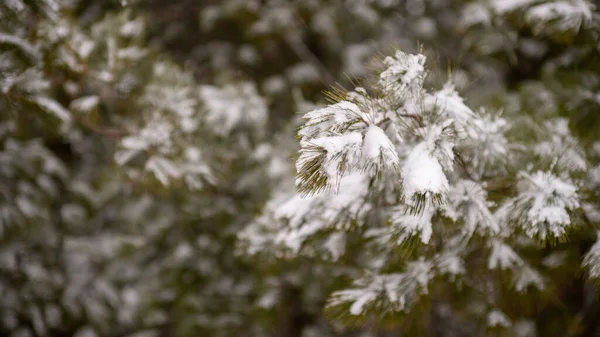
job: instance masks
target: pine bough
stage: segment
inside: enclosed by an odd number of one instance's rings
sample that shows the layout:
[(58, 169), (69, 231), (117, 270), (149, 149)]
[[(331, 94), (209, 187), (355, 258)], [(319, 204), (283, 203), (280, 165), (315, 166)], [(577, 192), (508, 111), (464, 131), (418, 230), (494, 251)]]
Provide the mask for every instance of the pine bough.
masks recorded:
[[(539, 248), (539, 243), (553, 243), (566, 238), (570, 230), (582, 227), (586, 216), (580, 208), (595, 208), (585, 200), (588, 194), (583, 173), (589, 165), (575, 138), (570, 134), (567, 120), (557, 118), (530, 124), (533, 137), (510, 133), (512, 126), (523, 121), (523, 117), (470, 109), (450, 81), (437, 91), (424, 86), (427, 75), (425, 55), (412, 55), (397, 51), (393, 57), (386, 57), (377, 82), (367, 88), (357, 88), (350, 92), (335, 94), (333, 104), (306, 113), (298, 133), (301, 147), (296, 164), (296, 191), (278, 193), (267, 205), (263, 215), (239, 235), (248, 252), (254, 254), (274, 252), (280, 256), (310, 256), (346, 264), (352, 285), (333, 293), (328, 304), (330, 308), (341, 308), (347, 315), (360, 317), (410, 311), (424, 297), (429, 296), (434, 282), (472, 288), (486, 308), (482, 318), (490, 327), (509, 326), (511, 321), (495, 303), (508, 276), (509, 288), (518, 294), (544, 290), (549, 280), (522, 252), (527, 248)], [(600, 250), (597, 243), (582, 262), (595, 278), (600, 274)]]

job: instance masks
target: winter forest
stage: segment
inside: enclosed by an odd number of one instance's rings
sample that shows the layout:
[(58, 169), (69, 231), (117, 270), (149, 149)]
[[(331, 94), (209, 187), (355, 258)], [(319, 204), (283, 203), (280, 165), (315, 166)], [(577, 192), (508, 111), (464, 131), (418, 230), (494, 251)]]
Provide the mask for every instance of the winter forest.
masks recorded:
[(589, 0), (0, 0), (0, 337), (456, 337), (479, 336), (530, 337), (600, 337), (600, 4)]

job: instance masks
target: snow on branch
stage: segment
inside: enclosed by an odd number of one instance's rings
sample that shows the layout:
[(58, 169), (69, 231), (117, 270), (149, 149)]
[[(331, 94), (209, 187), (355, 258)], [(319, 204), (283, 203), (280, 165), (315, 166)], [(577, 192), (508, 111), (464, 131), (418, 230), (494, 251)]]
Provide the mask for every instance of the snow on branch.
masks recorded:
[(250, 82), (246, 82), (235, 85), (227, 85), (220, 87), (206, 85), (199, 87), (199, 93), (206, 110), (206, 122), (213, 128), (214, 132), (223, 135), (228, 135), (236, 128), (242, 126), (261, 128), (265, 125), (267, 118), (267, 105), (265, 101), (258, 93), (254, 84)]
[(35, 62), (41, 61), (42, 56), (38, 49), (26, 40), (23, 39), (17, 36), (0, 32), (0, 44), (6, 44), (14, 46), (18, 48), (30, 58)]
[(129, 171), (137, 177), (146, 172), (150, 174), (165, 187), (175, 180), (182, 179), (191, 189), (200, 189), (205, 183), (215, 181), (210, 168), (207, 163), (205, 153), (195, 140), (199, 140), (198, 134), (202, 118), (199, 112), (200, 100), (194, 82), (193, 77), (171, 62), (162, 61), (154, 64), (152, 78), (144, 90), (138, 106), (145, 112), (141, 125), (131, 127), (132, 131), (119, 141), (119, 148), (114, 157), (118, 165), (134, 165), (136, 158), (144, 158), (143, 168), (139, 171), (133, 170)]
[(587, 161), (584, 153), (575, 137), (571, 133), (569, 129), (568, 120), (564, 118), (555, 118), (544, 122), (543, 126), (547, 131), (548, 137), (534, 146), (534, 153), (543, 160), (561, 171), (572, 172), (583, 171), (587, 169)]
[[(342, 234), (341, 230), (347, 229), (353, 224), (360, 226), (364, 224), (364, 217), (371, 208), (370, 204), (365, 201), (368, 193), (369, 178), (360, 173), (353, 173), (341, 178), (338, 194), (333, 191), (309, 196), (304, 196), (294, 193), (275, 196), (268, 204), (263, 215), (244, 230), (239, 236), (246, 246), (246, 250), (254, 254), (262, 250), (273, 249), (278, 252), (282, 251), (297, 255), (308, 241), (319, 233), (334, 229), (339, 230), (338, 234)], [(333, 235), (321, 244), (334, 258), (343, 253), (341, 246), (343, 239), (339, 236)]]
[(496, 234), (500, 233), (500, 228), (498, 220), (490, 210), (494, 203), (487, 201), (487, 192), (481, 184), (470, 180), (459, 180), (450, 190), (448, 197), (448, 203), (445, 209), (446, 214), (456, 221), (460, 218), (464, 220), (463, 231), (466, 237), (470, 237), (476, 232), (483, 234)]
[[(440, 204), (448, 190), (448, 181), (444, 171), (453, 171), (454, 155), (453, 148), (458, 141), (466, 136), (464, 131), (471, 123), (475, 115), (458, 94), (451, 83), (447, 83), (442, 90), (429, 94), (422, 86), (427, 73), (425, 69), (425, 56), (408, 54), (399, 51), (392, 57), (387, 57), (383, 62), (387, 68), (380, 74), (379, 81), (373, 89), (379, 93), (371, 96), (363, 87), (344, 95), (331, 94), (340, 101), (326, 107), (314, 110), (304, 115), (305, 123), (298, 132), (301, 139), (300, 155), (296, 163), (298, 190), (303, 194), (310, 194), (337, 188), (341, 177), (354, 171), (362, 171), (373, 177), (380, 178), (384, 172), (401, 173), (401, 178), (396, 181), (402, 185), (405, 201), (413, 205), (415, 211), (420, 212), (427, 201)], [(405, 135), (411, 140), (405, 143)]]
[(584, 258), (582, 265), (587, 269), (589, 277), (596, 280), (600, 279), (600, 232), (598, 232), (598, 236), (599, 240), (597, 240), (587, 253)]
[(561, 178), (549, 172), (538, 171), (532, 175), (521, 171), (518, 186), (518, 196), (507, 201), (506, 208), (501, 208), (499, 215), (509, 221), (517, 223), (523, 228), (528, 236), (538, 238), (542, 240), (553, 239), (558, 239), (564, 236), (568, 227), (572, 224), (569, 212), (579, 208), (579, 197), (577, 193), (578, 189), (569, 178)]
[(433, 277), (433, 264), (429, 261), (421, 259), (407, 263), (403, 273), (368, 275), (355, 281), (353, 288), (334, 292), (328, 303), (329, 307), (346, 305), (350, 306), (349, 310), (350, 314), (357, 316), (363, 314), (368, 310), (372, 310), (376, 309), (380, 312), (397, 311), (403, 311), (407, 310), (417, 301), (420, 296), (428, 293), (428, 283)]
[(403, 179), (403, 189), (404, 195), (408, 202), (414, 204), (415, 208), (418, 213), (425, 208), (425, 203), (431, 200), (440, 202), (444, 194), (448, 192), (449, 187), (447, 178), (439, 162), (428, 149), (427, 144), (425, 142), (416, 146), (407, 157), (402, 169)]
[(30, 100), (44, 110), (53, 115), (64, 123), (69, 123), (72, 119), (71, 112), (65, 108), (59, 103), (55, 100), (46, 96), (34, 96), (30, 98)]
[(378, 86), (396, 94), (401, 96), (408, 91), (421, 89), (424, 80), (427, 75), (425, 67), (426, 57), (421, 54), (407, 54), (401, 51), (396, 51), (394, 57), (387, 56), (383, 62), (387, 67), (379, 76)]
[(468, 125), (471, 120), (475, 117), (475, 113), (464, 103), (464, 99), (460, 96), (451, 82), (447, 82), (442, 89), (426, 96), (424, 103), (426, 109), (430, 111), (437, 111), (439, 114), (447, 119), (453, 119), (459, 126), (464, 127)]
[(531, 286), (540, 290), (545, 288), (543, 277), (539, 273), (528, 264), (507, 244), (499, 240), (494, 240), (490, 242), (491, 252), (488, 261), (488, 268), (492, 270), (496, 269), (502, 271), (511, 271), (513, 285), (516, 291), (523, 292)]
[(534, 32), (539, 34), (545, 31), (553, 31), (564, 32), (571, 31), (578, 32), (581, 27), (588, 25), (592, 21), (593, 11), (595, 7), (593, 4), (585, 0), (560, 0), (558, 1), (552, 1), (538, 4), (530, 8), (526, 14), (526, 22), (533, 26)]

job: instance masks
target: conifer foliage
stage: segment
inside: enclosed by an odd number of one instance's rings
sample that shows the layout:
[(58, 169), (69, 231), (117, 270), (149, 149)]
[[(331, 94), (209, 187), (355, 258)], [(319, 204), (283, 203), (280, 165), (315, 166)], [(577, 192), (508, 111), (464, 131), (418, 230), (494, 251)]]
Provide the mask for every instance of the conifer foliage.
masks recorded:
[[(449, 301), (443, 293), (467, 291), (469, 301), (482, 304), (481, 329), (513, 327), (510, 319), (502, 310), (504, 296), (538, 296), (553, 285), (544, 268), (531, 259), (531, 251), (569, 239), (569, 233), (589, 230), (590, 223), (584, 219), (581, 206), (594, 195), (582, 173), (590, 164), (572, 135), (564, 118), (528, 120), (527, 127), (519, 127), (520, 135), (511, 130), (522, 116), (470, 108), (450, 80), (439, 89), (427, 88), (427, 67), (425, 55), (397, 52), (385, 58), (378, 79), (372, 86), (334, 95), (336, 102), (303, 114), (304, 123), (298, 132), (301, 147), (296, 162), (298, 194), (274, 207), (273, 220), (285, 223), (271, 241), (274, 245), (295, 255), (314, 256), (327, 251), (332, 261), (351, 261), (347, 277), (352, 281), (331, 294), (327, 306), (340, 317), (357, 316), (369, 321), (409, 314), (424, 301)], [(596, 244), (580, 264), (589, 269), (589, 277), (596, 278)], [(531, 134), (540, 133), (539, 138), (522, 137), (523, 132)], [(556, 146), (564, 150), (560, 155), (552, 149)], [(354, 247), (360, 247), (360, 253), (353, 252)]]
[(212, 1), (186, 0), (0, 0), (0, 337), (158, 337), (236, 336), (311, 337), (467, 336), (593, 336), (599, 333), (600, 235), (600, 118), (600, 22), (597, 4), (587, 0), (234, 0)]

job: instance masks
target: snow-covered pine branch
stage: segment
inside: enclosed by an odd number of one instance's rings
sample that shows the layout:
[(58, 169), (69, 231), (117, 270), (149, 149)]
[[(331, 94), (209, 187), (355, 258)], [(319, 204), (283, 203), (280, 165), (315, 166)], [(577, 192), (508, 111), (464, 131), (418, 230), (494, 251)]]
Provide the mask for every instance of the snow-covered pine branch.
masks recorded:
[[(527, 145), (533, 150), (525, 152), (521, 138), (511, 134), (513, 116), (505, 113), (492, 114), (483, 108), (473, 111), (449, 81), (438, 90), (423, 87), (427, 74), (424, 55), (411, 55), (398, 51), (394, 57), (387, 57), (378, 82), (368, 89), (359, 88), (338, 97), (338, 102), (307, 112), (298, 133), (301, 147), (296, 165), (297, 194), (288, 191), (271, 200), (262, 217), (250, 225), (239, 236), (253, 254), (273, 250), (280, 256), (332, 257), (332, 261), (351, 259), (355, 272), (349, 273), (354, 282), (351, 287), (333, 292), (329, 306), (348, 309), (351, 315), (366, 317), (371, 313), (402, 311), (408, 313), (421, 296), (427, 296), (429, 282), (444, 278), (452, 283), (467, 285), (485, 293), (474, 281), (479, 277), (470, 267), (494, 277), (497, 272), (510, 273), (509, 287), (519, 294), (546, 289), (546, 280), (541, 272), (519, 254), (520, 243), (510, 240), (524, 231), (523, 243), (531, 238), (544, 242), (566, 237), (568, 230), (577, 226), (570, 214), (579, 210), (580, 193), (576, 178), (588, 163), (577, 142), (570, 134), (566, 119), (552, 119), (538, 125), (533, 121), (518, 128), (531, 127), (539, 136)], [(487, 318), (494, 327), (509, 324), (496, 313)], [(364, 255), (348, 251), (346, 245), (352, 242), (365, 247)], [(515, 193), (498, 197), (495, 189), (511, 189)], [(590, 266), (595, 260), (591, 252), (584, 265)], [(516, 185), (497, 183), (511, 179), (519, 181)], [(485, 259), (474, 256), (472, 252), (485, 252)], [(422, 270), (417, 278), (414, 270)], [(552, 158), (558, 151), (562, 156)], [(416, 262), (406, 263), (408, 257)]]
[(474, 114), (463, 102), (450, 83), (438, 91), (429, 91), (422, 87), (426, 76), (424, 55), (411, 55), (398, 51), (393, 58), (388, 56), (383, 63), (388, 67), (381, 73), (379, 82), (375, 85), (376, 97), (360, 87), (349, 93), (335, 104), (309, 112), (304, 117), (306, 122), (299, 131), (302, 146), (297, 164), (299, 191), (306, 194), (315, 193), (325, 189), (336, 189), (341, 177), (351, 172), (362, 171), (372, 177), (380, 177), (385, 172), (399, 173), (396, 183), (402, 185), (406, 202), (413, 203), (417, 212), (424, 207), (425, 201), (440, 204), (449, 187), (445, 172), (453, 171), (454, 159), (453, 146), (464, 136)]

